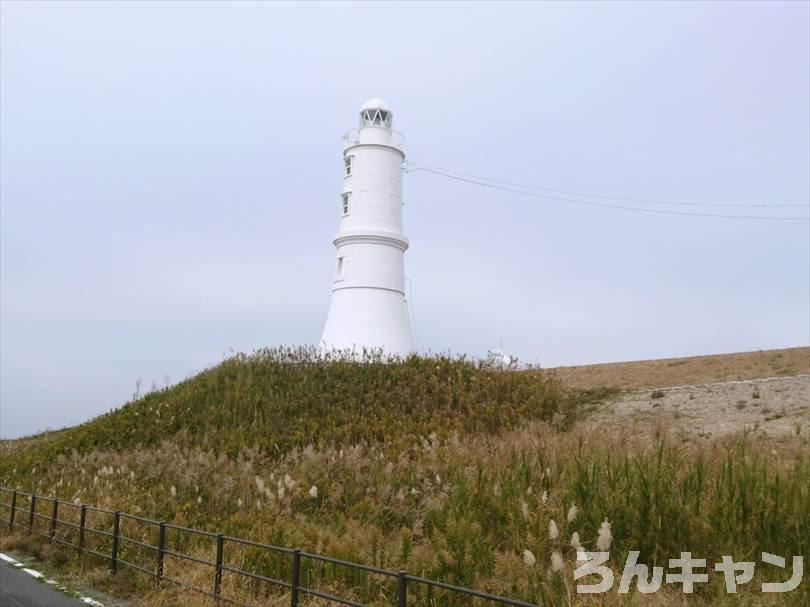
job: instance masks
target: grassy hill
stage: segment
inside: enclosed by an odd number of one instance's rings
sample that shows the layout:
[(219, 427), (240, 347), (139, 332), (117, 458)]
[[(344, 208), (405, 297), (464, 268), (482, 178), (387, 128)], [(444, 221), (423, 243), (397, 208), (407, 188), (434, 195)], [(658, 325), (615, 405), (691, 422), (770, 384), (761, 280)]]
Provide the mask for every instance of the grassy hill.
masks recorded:
[[(804, 435), (771, 442), (746, 436), (686, 444), (668, 436), (665, 429), (644, 435), (633, 429), (604, 431), (579, 427), (575, 420), (609, 392), (568, 388), (548, 374), (504, 372), (473, 360), (413, 357), (397, 363), (318, 362), (305, 350), (272, 350), (237, 356), (176, 386), (152, 393), (80, 426), (2, 445), (0, 482), (7, 486), (280, 545), (294, 546), (365, 563), (549, 604), (592, 604), (573, 592), (574, 539), (593, 550), (603, 522), (608, 520), (613, 538), (610, 563), (618, 573), (629, 550), (639, 550), (644, 562), (664, 563), (686, 549), (711, 562), (727, 554), (744, 561), (763, 551), (784, 555), (810, 553), (810, 444)], [(701, 586), (689, 604), (739, 604), (740, 595), (725, 595), (721, 579), (713, 575), (711, 584)], [(135, 581), (137, 591), (148, 593), (148, 604), (178, 604), (170, 589), (154, 592), (145, 580)], [(331, 586), (360, 601), (381, 603), (336, 574)], [(774, 598), (774, 604), (798, 604), (810, 598), (806, 581), (797, 593)], [(684, 604), (678, 589), (657, 594), (657, 604)], [(594, 604), (624, 604), (616, 593), (592, 599)], [(193, 575), (192, 567), (167, 563), (174, 576)], [(741, 596), (755, 605), (754, 582)], [(242, 567), (266, 567), (245, 554)], [(563, 569), (551, 570), (552, 554), (559, 557)], [(212, 558), (202, 544), (198, 556)]]
[(398, 449), (432, 433), (444, 438), (454, 432), (495, 432), (535, 418), (553, 422), (561, 427), (571, 423), (578, 403), (598, 397), (602, 391), (565, 390), (557, 379), (502, 372), (482, 362), (444, 357), (422, 358), (414, 356), (392, 365), (372, 357), (363, 364), (345, 361), (323, 362), (306, 349), (275, 349), (234, 356), (219, 365), (177, 385), (152, 392), (91, 421), (72, 428), (2, 443), (2, 454), (7, 455), (0, 464), (0, 479), (8, 483), (10, 470), (16, 468), (21, 475), (25, 469), (73, 453), (83, 454), (97, 450), (118, 451), (135, 448), (146, 448), (168, 441), (181, 446), (190, 445), (233, 456), (248, 448), (279, 457), (294, 448), (366, 443), (383, 445), (387, 449)]

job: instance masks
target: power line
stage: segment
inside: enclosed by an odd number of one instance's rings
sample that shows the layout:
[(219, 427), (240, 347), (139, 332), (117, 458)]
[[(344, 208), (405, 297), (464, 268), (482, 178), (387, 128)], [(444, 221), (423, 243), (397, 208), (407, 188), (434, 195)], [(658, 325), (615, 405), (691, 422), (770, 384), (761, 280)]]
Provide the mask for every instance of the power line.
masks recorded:
[(805, 204), (789, 203), (720, 203), (690, 202), (640, 198), (572, 191), (541, 186), (529, 185), (475, 175), (406, 159), (406, 163), (420, 168), (431, 169), (445, 173), (473, 179), (526, 189), (543, 191), (574, 196), (579, 196), (624, 202), (632, 202), (646, 204), (652, 204), (693, 207), (727, 207), (750, 208), (810, 208), (810, 203)]
[[(785, 221), (810, 221), (810, 217), (776, 216), (737, 215), (711, 213), (698, 213), (686, 211), (655, 209), (590, 201), (534, 192), (483, 182), (480, 177), (475, 179), (449, 173), (425, 166), (418, 166), (412, 172), (420, 170), (451, 179), (497, 190), (506, 191), (543, 199), (559, 201), (597, 207), (617, 209), (647, 213), (687, 216), (735, 219), (747, 219)], [(411, 161), (405, 161), (411, 164), (417, 165)]]

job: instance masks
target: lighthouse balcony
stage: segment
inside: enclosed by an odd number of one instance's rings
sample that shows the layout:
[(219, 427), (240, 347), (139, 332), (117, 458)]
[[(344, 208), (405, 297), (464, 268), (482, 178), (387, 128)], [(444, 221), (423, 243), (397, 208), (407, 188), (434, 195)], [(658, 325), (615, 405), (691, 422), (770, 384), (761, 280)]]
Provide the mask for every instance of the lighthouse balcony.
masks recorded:
[(343, 137), (344, 145), (344, 150), (359, 145), (368, 144), (375, 145), (381, 145), (394, 148), (401, 151), (405, 144), (405, 136), (399, 131), (390, 128), (378, 126), (368, 126), (361, 129), (355, 128), (351, 129), (345, 133)]

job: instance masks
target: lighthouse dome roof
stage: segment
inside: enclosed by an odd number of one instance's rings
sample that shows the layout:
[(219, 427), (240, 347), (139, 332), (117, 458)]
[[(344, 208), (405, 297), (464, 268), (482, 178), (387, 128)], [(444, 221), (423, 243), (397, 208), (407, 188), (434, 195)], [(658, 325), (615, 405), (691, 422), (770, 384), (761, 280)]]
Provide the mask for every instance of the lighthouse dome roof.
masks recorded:
[(369, 109), (380, 109), (390, 111), (390, 109), (384, 100), (374, 97), (364, 103), (361, 108), (361, 111)]

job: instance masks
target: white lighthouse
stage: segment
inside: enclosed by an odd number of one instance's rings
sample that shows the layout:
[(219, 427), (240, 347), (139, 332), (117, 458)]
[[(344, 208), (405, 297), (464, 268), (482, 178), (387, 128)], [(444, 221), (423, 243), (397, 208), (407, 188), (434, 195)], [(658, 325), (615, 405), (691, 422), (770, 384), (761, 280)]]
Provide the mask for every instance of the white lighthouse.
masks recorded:
[(332, 300), (321, 341), (321, 349), (327, 351), (350, 351), (357, 355), (365, 349), (381, 350), (385, 355), (405, 356), (415, 349), (407, 300), (405, 296), (404, 255), (409, 243), (403, 234), (402, 219), (402, 167), (404, 137), (392, 128), (392, 114), (385, 102), (373, 97), (363, 105), (360, 111), (358, 128), (350, 130), (344, 138), (343, 165), (344, 185), (339, 201), (339, 229), (334, 241), (337, 252)]

